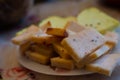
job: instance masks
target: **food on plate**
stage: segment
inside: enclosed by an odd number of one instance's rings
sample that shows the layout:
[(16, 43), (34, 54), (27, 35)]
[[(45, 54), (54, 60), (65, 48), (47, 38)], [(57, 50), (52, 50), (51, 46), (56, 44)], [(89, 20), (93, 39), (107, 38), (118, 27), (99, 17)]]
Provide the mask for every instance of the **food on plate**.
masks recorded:
[(69, 36), (68, 37), (63, 39), (61, 43), (66, 49), (67, 50), (68, 50), (72, 58), (78, 63), (81, 61), (88, 55), (97, 49), (105, 43), (105, 41), (104, 36), (103, 36), (98, 32), (94, 29), (89, 28), (91, 29), (86, 29), (82, 31), (77, 34)]
[(103, 12), (96, 8), (89, 8), (84, 10), (78, 15), (77, 20), (79, 24), (87, 27), (92, 27), (98, 30), (99, 32), (104, 33), (107, 31), (112, 30), (114, 30), (117, 26), (118, 28), (119, 23), (120, 22), (115, 19), (111, 17)]
[(118, 39), (119, 37), (117, 36), (119, 35), (114, 32), (106, 32), (105, 36), (107, 43), (113, 47), (114, 46), (118, 43)]
[(72, 60), (68, 59), (66, 59), (58, 57), (53, 57), (55, 58), (51, 58), (51, 66), (61, 68), (70, 69), (68, 70), (73, 70), (74, 68), (74, 62)]
[(90, 63), (97, 59), (103, 55), (108, 53), (111, 49), (111, 47), (109, 45), (105, 44), (103, 46), (99, 48), (95, 51), (91, 53), (91, 54), (84, 58), (85, 59), (78, 63), (75, 63), (76, 67), (79, 69), (85, 66), (85, 64), (86, 64)]
[(109, 76), (110, 76), (112, 72), (116, 65), (116, 62), (117, 64), (119, 57), (120, 59), (120, 54), (116, 54), (118, 53), (114, 54), (108, 54), (104, 56), (103, 56), (97, 60), (91, 63), (86, 65), (86, 69), (90, 71), (96, 72), (102, 74)]
[(55, 28), (64, 28), (66, 26), (67, 22), (72, 21), (76, 21), (76, 17), (71, 17), (73, 16), (69, 17), (65, 17), (65, 18), (57, 16), (53, 16), (49, 17), (41, 22), (40, 21), (39, 27), (41, 27), (47, 23), (50, 22), (52, 27)]
[(49, 44), (63, 40), (62, 39), (62, 37), (55, 36), (49, 35), (45, 33), (36, 33), (38, 34), (33, 35), (30, 40), (32, 41), (40, 44), (40, 43)]
[[(85, 64), (87, 64), (97, 59), (103, 55), (104, 55), (110, 51), (111, 51), (112, 48), (117, 44), (118, 40), (118, 35), (114, 32), (108, 32), (105, 34), (105, 38), (107, 38), (106, 41), (106, 43), (98, 49), (86, 57), (87, 60), (86, 60)], [(112, 35), (112, 36), (111, 37), (111, 35)]]
[(71, 31), (75, 33), (81, 32), (81, 31), (86, 29), (86, 27), (84, 26), (79, 25), (77, 22), (73, 21), (69, 21), (66, 26), (67, 28), (66, 29)]
[(24, 43), (30, 40), (31, 36), (35, 34), (39, 31), (40, 31), (38, 27), (34, 25), (31, 25), (30, 27), (26, 29), (23, 33), (13, 38), (12, 41), (14, 44), (18, 44), (19, 45)]
[(59, 43), (53, 43), (54, 50), (58, 53), (61, 58), (69, 59), (70, 57), (70, 56), (67, 50)]
[(50, 35), (59, 36), (64, 37), (68, 36), (67, 31), (66, 33), (66, 29), (54, 28), (47, 28), (47, 29), (46, 33)]
[(32, 60), (42, 64), (47, 64), (49, 61), (49, 57), (46, 56), (36, 52), (28, 52), (30, 51), (26, 52), (26, 56)]
[[(85, 70), (96, 72), (107, 75), (110, 75), (117, 61), (119, 54), (109, 54), (112, 49), (117, 45), (118, 41), (118, 37), (117, 33), (113, 32), (108, 32), (111, 28), (115, 28), (113, 27), (118, 24), (118, 21), (110, 17), (105, 14), (94, 8), (92, 8), (84, 11), (77, 17), (78, 21), (77, 21), (75, 17), (70, 17), (64, 18), (56, 16), (53, 16), (46, 19), (42, 21), (39, 25), (39, 27), (35, 25), (31, 25), (31, 26), (20, 31), (17, 34), (12, 40), (13, 43), (19, 46), (19, 48), (21, 55), (22, 56), (26, 58), (34, 61), (44, 65), (48, 65), (56, 68), (57, 69), (64, 69), (71, 70), (75, 69), (75, 68), (79, 70), (82, 69), (87, 69)], [(92, 27), (86, 27), (88, 26), (94, 26)], [(109, 61), (111, 61), (111, 64), (109, 64)], [(101, 68), (96, 67), (96, 65)], [(105, 33), (106, 34), (101, 34), (101, 33)], [(108, 20), (108, 22), (105, 21)]]

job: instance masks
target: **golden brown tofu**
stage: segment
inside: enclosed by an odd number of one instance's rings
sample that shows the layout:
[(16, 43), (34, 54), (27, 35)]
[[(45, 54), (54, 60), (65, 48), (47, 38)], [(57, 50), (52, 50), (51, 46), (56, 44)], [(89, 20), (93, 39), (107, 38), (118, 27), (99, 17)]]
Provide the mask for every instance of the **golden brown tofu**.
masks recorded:
[(70, 58), (70, 56), (67, 50), (59, 43), (54, 43), (53, 46), (55, 50), (59, 55), (59, 56), (63, 58), (68, 59)]
[(55, 58), (51, 58), (51, 66), (58, 67), (58, 68), (62, 68), (71, 70), (74, 69), (74, 64), (72, 60), (60, 58), (61, 57), (53, 57)]
[(42, 33), (38, 34), (37, 34), (33, 36), (32, 35), (31, 41), (36, 42), (34, 43), (45, 44), (50, 44), (55, 42), (59, 42), (64, 38), (55, 36), (48, 35), (44, 33), (40, 34)]
[(32, 60), (41, 64), (47, 64), (49, 61), (49, 57), (45, 56), (35, 52), (26, 52), (27, 57), (28, 57)]
[(68, 36), (67, 31), (66, 33), (66, 29), (56, 28), (47, 28), (47, 29), (46, 33), (50, 35), (59, 36), (64, 37)]
[(30, 49), (35, 52), (39, 52), (37, 53), (44, 55), (48, 57), (52, 57), (54, 52), (53, 47), (49, 45), (48, 46), (40, 44), (41, 45), (39, 45), (34, 44), (30, 46)]

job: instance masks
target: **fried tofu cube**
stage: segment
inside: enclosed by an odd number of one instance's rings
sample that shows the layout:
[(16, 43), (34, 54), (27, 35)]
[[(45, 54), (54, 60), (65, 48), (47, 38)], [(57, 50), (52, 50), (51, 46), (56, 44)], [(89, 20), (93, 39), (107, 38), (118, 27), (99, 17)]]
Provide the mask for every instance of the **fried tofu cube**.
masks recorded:
[(86, 29), (82, 31), (77, 34), (69, 36), (69, 37), (63, 39), (61, 43), (67, 51), (69, 51), (70, 54), (69, 54), (73, 59), (74, 60), (78, 63), (88, 55), (90, 54), (97, 49), (102, 46), (105, 42), (104, 36), (102, 35), (94, 29)]
[(58, 68), (62, 68), (70, 70), (74, 69), (74, 64), (72, 60), (60, 58), (61, 57), (53, 57), (55, 58), (51, 58), (51, 66), (58, 67)]
[(48, 57), (52, 57), (54, 52), (53, 47), (44, 45), (40, 44), (42, 45), (38, 45), (34, 44), (36, 45), (31, 45), (30, 48), (32, 51), (37, 52), (40, 54), (44, 55)]
[(46, 34), (47, 32), (47, 34), (57, 36), (64, 37), (68, 36), (67, 31), (66, 33), (66, 29), (56, 28), (47, 28)]
[(68, 52), (62, 45), (58, 43), (54, 43), (53, 46), (55, 50), (59, 55), (61, 58), (69, 59), (70, 57), (69, 53)]
[(32, 60), (41, 64), (47, 64), (49, 61), (49, 57), (46, 56), (38, 53), (36, 52), (26, 52), (27, 57), (28, 57)]
[(31, 38), (31, 42), (32, 41), (36, 43), (43, 44), (51, 44), (52, 43), (61, 41), (63, 38), (61, 37), (54, 36), (43, 33), (39, 33), (35, 35), (34, 34)]
[(87, 64), (85, 69), (89, 71), (90, 71), (102, 74), (109, 76), (113, 73), (112, 72), (114, 69), (117, 63), (120, 58), (120, 54), (114, 54), (116, 53), (112, 54), (108, 54), (104, 56), (103, 56), (95, 61), (89, 64)]

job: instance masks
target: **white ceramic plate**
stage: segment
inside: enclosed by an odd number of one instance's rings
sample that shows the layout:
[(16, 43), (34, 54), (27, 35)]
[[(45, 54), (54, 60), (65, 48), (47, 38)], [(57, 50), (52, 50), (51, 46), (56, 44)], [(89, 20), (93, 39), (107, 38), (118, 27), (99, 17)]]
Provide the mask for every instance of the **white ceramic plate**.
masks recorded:
[[(82, 75), (91, 74), (94, 72), (90, 72), (83, 70), (79, 70), (77, 69), (69, 71), (58, 71), (58, 72), (54, 70), (49, 66), (44, 65), (40, 64), (28, 59), (23, 56), (21, 56), (18, 52), (18, 59), (20, 63), (20, 64), (29, 69), (37, 72), (40, 73), (51, 75), (65, 76), (69, 76)], [(119, 39), (118, 43), (116, 47), (112, 52), (115, 53), (119, 53), (120, 51), (119, 47), (120, 49), (120, 36), (119, 34)], [(120, 28), (119, 26), (116, 30), (117, 33), (120, 34)]]

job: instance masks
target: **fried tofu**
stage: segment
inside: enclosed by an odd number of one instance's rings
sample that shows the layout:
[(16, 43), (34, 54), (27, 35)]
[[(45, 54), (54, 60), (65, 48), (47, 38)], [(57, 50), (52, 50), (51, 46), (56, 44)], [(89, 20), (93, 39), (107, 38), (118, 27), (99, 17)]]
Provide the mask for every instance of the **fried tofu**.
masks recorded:
[(38, 53), (36, 52), (26, 52), (27, 57), (34, 61), (35, 61), (41, 64), (47, 64), (49, 61), (49, 57), (46, 56)]
[(108, 54), (104, 56), (103, 56), (95, 61), (89, 64), (87, 64), (85, 69), (89, 71), (90, 71), (102, 74), (109, 76), (110, 76), (116, 65), (118, 61), (119, 58), (120, 60), (120, 54), (114, 54), (116, 53), (112, 54)]
[(72, 60), (60, 58), (61, 57), (53, 57), (55, 58), (51, 58), (51, 66), (58, 67), (58, 68), (62, 68), (70, 70), (74, 69), (74, 64)]
[(31, 26), (24, 31), (24, 32), (17, 36), (13, 38), (12, 37), (12, 42), (17, 45), (20, 45), (30, 40), (32, 36), (33, 35), (37, 33), (37, 32), (41, 30), (37, 27), (38, 26), (32, 25)]
[(68, 35), (66, 31), (66, 29), (62, 28), (64, 29), (58, 28), (47, 28), (46, 34), (47, 33), (49, 35), (58, 36), (63, 37), (67, 37)]
[(90, 54), (97, 49), (102, 46), (105, 42), (104, 36), (102, 35), (94, 29), (86, 29), (82, 31), (77, 34), (73, 35), (70, 36), (62, 40), (61, 44), (65, 47), (66, 50), (68, 50), (72, 58), (78, 63), (88, 55)]
[(69, 59), (70, 57), (70, 56), (67, 50), (59, 43), (54, 43), (53, 45), (54, 49), (59, 55), (61, 58)]
[(46, 56), (48, 57), (52, 57), (54, 52), (53, 47), (50, 45), (46, 46), (46, 45), (39, 44), (41, 45), (38, 45), (34, 44), (30, 46), (30, 49), (33, 51)]
[(35, 35), (34, 34), (31, 38), (31, 42), (32, 41), (36, 43), (43, 44), (41, 43), (46, 44), (50, 44), (55, 42), (59, 42), (64, 38), (60, 37), (54, 36), (43, 33), (39, 33)]

